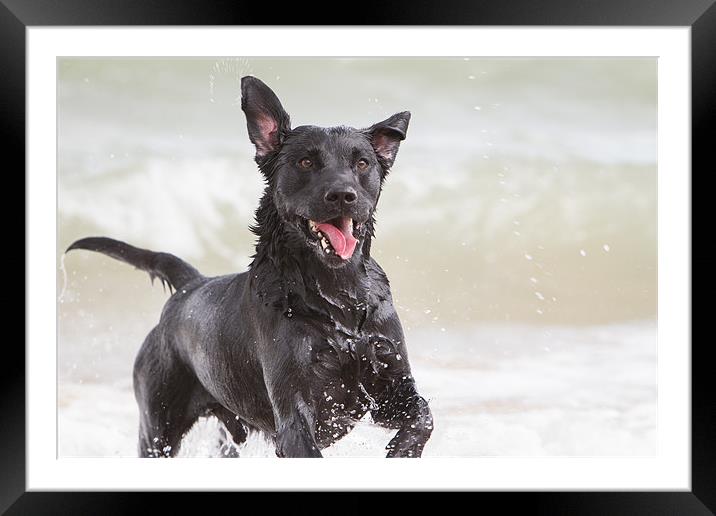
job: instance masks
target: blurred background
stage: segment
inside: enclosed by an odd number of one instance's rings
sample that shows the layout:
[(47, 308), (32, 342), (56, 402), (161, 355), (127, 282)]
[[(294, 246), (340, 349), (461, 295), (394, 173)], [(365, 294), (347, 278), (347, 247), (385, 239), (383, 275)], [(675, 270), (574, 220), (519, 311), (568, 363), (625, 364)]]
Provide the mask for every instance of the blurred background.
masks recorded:
[[(406, 330), (411, 361), (419, 387), (435, 411), (436, 429), (424, 455), (448, 456), (503, 455), (650, 455), (656, 453), (657, 167), (657, 63), (655, 59), (392, 58), (60, 59), (58, 63), (58, 264), (59, 450), (63, 456), (135, 456), (138, 417), (130, 383), (133, 359), (147, 332), (155, 325), (167, 296), (147, 275), (100, 255), (80, 251), (63, 257), (63, 250), (77, 238), (99, 234), (184, 257), (208, 276), (243, 271), (250, 261), (254, 239), (248, 229), (262, 189), (239, 100), (239, 77), (253, 73), (275, 90), (296, 127), (303, 124), (366, 127), (398, 111), (412, 111), (410, 128), (380, 199), (373, 253), (390, 278), (395, 302)], [(381, 456), (391, 434), (366, 422), (324, 454), (344, 456)], [(183, 456), (215, 455), (217, 421), (203, 419), (188, 436)], [(256, 437), (241, 450), (245, 456), (273, 456), (271, 445)]]

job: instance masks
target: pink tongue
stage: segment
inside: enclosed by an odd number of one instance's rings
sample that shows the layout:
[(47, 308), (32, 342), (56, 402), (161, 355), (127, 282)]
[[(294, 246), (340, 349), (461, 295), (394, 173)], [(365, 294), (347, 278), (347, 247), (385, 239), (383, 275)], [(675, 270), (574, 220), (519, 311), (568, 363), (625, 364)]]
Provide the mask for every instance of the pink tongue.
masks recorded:
[(339, 228), (329, 223), (321, 223), (317, 224), (317, 229), (323, 233), (329, 240), (333, 248), (338, 256), (345, 260), (349, 259), (352, 255), (355, 249), (357, 241), (352, 233), (352, 220), (345, 217), (340, 217), (340, 223), (341, 227)]

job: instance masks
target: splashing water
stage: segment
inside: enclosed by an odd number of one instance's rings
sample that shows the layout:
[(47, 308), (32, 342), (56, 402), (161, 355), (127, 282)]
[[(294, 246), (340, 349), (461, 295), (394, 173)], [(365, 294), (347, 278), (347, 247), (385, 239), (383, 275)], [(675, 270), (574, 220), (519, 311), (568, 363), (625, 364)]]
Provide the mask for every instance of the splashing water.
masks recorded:
[(62, 289), (58, 297), (58, 301), (63, 304), (64, 298), (68, 281), (66, 268), (65, 267), (65, 259), (66, 253), (62, 253), (60, 260), (60, 270), (63, 276), (63, 284)]
[(251, 74), (251, 65), (247, 58), (239, 58), (227, 59), (218, 59), (213, 65), (209, 77), (209, 99), (211, 103), (217, 103), (217, 97), (219, 103), (227, 101), (232, 105), (240, 105), (240, 80), (242, 76)]

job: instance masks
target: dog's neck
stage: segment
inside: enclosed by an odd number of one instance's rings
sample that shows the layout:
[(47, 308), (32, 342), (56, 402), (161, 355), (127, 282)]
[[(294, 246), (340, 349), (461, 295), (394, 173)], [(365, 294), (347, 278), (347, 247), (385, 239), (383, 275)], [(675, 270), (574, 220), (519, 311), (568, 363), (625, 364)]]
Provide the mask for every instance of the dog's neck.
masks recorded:
[(256, 223), (251, 229), (258, 237), (255, 254), (250, 269), (251, 288), (268, 303), (281, 308), (296, 310), (292, 305), (297, 303), (309, 308), (314, 305), (314, 301), (319, 298), (342, 310), (366, 304), (370, 290), (370, 281), (366, 267), (370, 249), (370, 232), (351, 260), (340, 268), (333, 269), (322, 263), (314, 251), (307, 247), (305, 243), (287, 230), (286, 224), (279, 215), (271, 199), (264, 195), (256, 214)]

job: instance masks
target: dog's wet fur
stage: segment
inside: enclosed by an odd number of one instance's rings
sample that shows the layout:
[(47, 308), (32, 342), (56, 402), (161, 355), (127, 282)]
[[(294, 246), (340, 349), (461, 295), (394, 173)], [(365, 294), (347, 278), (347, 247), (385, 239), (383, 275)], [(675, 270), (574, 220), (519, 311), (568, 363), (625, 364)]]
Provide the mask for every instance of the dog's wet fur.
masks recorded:
[[(257, 78), (249, 76), (241, 79), (242, 108), (266, 187), (252, 229), (257, 237), (256, 251), (248, 272), (208, 278), (172, 254), (147, 251), (110, 238), (94, 237), (78, 240), (67, 249), (83, 249), (100, 252), (128, 263), (169, 284), (174, 293), (166, 303), (157, 326), (147, 335), (134, 364), (134, 389), (140, 416), (138, 452), (141, 457), (169, 457), (177, 455), (182, 438), (200, 416), (214, 415), (222, 422), (237, 445), (245, 441), (248, 431), (261, 431), (273, 439), (279, 457), (321, 457), (321, 450), (345, 436), (368, 411), (375, 423), (398, 431), (386, 448), (388, 457), (420, 457), (434, 425), (427, 401), (419, 395), (410, 369), (404, 336), (392, 299), (388, 279), (370, 253), (375, 211), (382, 185), (408, 129), (410, 112), (399, 113), (366, 129), (305, 126), (290, 128), (290, 119), (273, 91)], [(237, 449), (229, 445), (233, 457)]]

